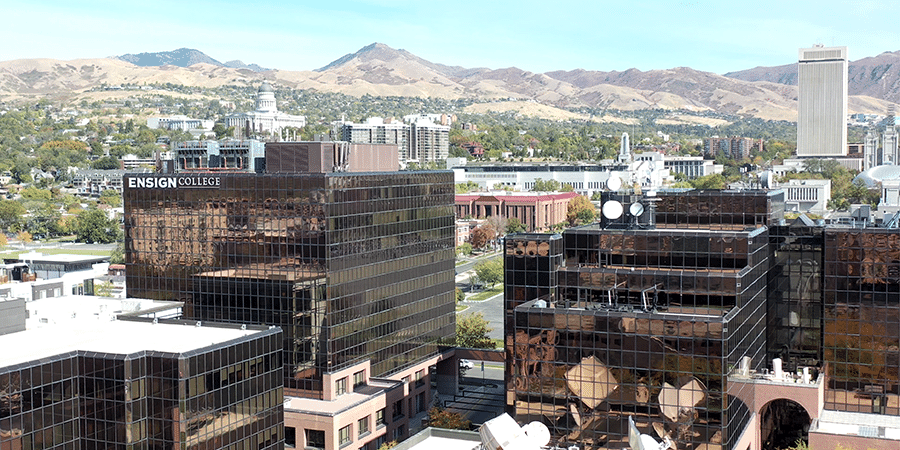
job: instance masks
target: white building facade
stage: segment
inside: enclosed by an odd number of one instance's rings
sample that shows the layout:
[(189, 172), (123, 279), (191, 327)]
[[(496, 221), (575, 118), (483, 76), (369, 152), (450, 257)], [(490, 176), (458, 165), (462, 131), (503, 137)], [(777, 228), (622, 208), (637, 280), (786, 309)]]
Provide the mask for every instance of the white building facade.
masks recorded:
[(847, 47), (813, 47), (799, 50), (798, 76), (799, 92), (798, 106), (797, 153), (798, 157), (811, 156), (847, 156), (847, 146), (848, 88), (848, 70)]
[(306, 125), (306, 120), (304, 116), (286, 114), (278, 111), (274, 91), (269, 83), (264, 82), (258, 89), (255, 111), (228, 115), (224, 119), (226, 127), (235, 127), (235, 136), (246, 137), (261, 135), (269, 135), (278, 139), (283, 131), (288, 128), (300, 129)]

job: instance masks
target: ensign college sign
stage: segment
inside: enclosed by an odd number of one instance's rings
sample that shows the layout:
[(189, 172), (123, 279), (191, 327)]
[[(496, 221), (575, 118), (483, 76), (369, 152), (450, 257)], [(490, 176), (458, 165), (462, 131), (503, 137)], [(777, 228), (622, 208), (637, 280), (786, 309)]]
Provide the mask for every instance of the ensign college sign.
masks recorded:
[(221, 184), (221, 180), (219, 176), (193, 176), (189, 177), (134, 177), (128, 178), (127, 187), (137, 189), (156, 188), (160, 189), (183, 188), (218, 188)]

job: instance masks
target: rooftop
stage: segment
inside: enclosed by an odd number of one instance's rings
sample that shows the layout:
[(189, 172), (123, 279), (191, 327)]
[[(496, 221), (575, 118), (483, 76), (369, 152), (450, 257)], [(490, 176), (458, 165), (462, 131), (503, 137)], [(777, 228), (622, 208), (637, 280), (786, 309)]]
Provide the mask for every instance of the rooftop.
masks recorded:
[[(28, 362), (76, 351), (84, 351), (122, 355), (127, 355), (143, 351), (155, 351), (171, 353), (181, 353), (222, 343), (254, 334), (259, 332), (259, 327), (249, 327), (245, 330), (210, 326), (199, 326), (195, 324), (138, 322), (134, 321), (113, 321), (109, 322), (72, 323), (55, 327), (28, 330), (0, 336), (0, 348), (4, 349), (0, 354), (0, 368)], [(20, 345), (26, 341), (30, 345)]]

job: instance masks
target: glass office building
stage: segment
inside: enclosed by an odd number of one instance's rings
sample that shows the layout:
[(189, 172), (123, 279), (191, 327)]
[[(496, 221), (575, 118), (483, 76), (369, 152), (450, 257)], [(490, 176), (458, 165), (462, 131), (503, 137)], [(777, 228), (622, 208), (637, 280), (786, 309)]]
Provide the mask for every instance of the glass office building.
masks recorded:
[(438, 342), (455, 334), (454, 285), (454, 191), (451, 171), (425, 172), (341, 173), (283, 173), (273, 174), (219, 173), (152, 175), (126, 175), (124, 190), (128, 296), (185, 301), (185, 319), (276, 325), (284, 330), (285, 390), (291, 395), (322, 398), (322, 373), (337, 371), (370, 359), (373, 376), (382, 376), (438, 353)]
[[(520, 234), (507, 237), (505, 245), (507, 382), (508, 407), (521, 423), (537, 419), (550, 427), (556, 445), (574, 443), (587, 448), (617, 448), (628, 443), (626, 420), (631, 416), (640, 431), (659, 440), (668, 436), (678, 448), (755, 448), (754, 439), (774, 447), (779, 425), (800, 424), (798, 433), (819, 444), (847, 439), (876, 439), (870, 448), (895, 445), (900, 399), (900, 231), (871, 224), (852, 228), (828, 226), (805, 217), (783, 220), (784, 192), (776, 191), (691, 191), (663, 193), (657, 197), (606, 194), (602, 200), (622, 203), (598, 223), (566, 230), (562, 235)], [(870, 413), (888, 417), (876, 420)]]
[(113, 322), (88, 324), (84, 329), (56, 327), (25, 331), (0, 336), (0, 344), (5, 350), (0, 356), (0, 449), (173, 449), (283, 449), (283, 398), (280, 329), (259, 327), (214, 327), (175, 322), (143, 323), (120, 320)]

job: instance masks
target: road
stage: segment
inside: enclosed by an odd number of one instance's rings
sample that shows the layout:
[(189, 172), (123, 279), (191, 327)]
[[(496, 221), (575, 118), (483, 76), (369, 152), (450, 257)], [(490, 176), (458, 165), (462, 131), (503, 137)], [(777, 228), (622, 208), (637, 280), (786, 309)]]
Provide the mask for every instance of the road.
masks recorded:
[[(492, 330), (488, 334), (491, 339), (503, 339), (503, 307), (502, 294), (497, 295), (484, 301), (475, 301), (465, 300), (461, 303), (468, 308), (457, 314), (481, 313), (488, 322)], [(468, 279), (471, 274), (475, 264), (487, 260), (501, 257), (501, 252), (495, 252), (458, 266), (457, 271), (456, 283), (464, 292), (468, 292), (469, 284)]]

